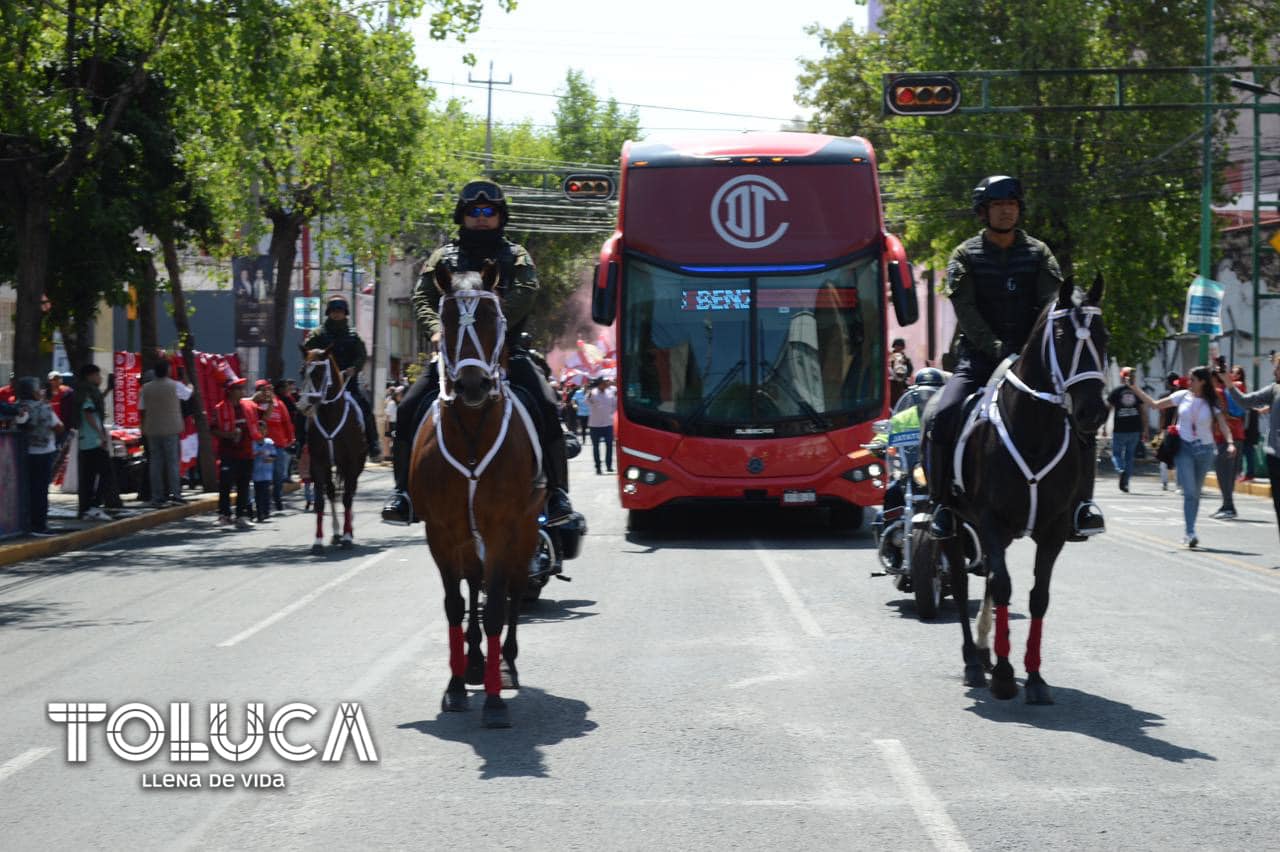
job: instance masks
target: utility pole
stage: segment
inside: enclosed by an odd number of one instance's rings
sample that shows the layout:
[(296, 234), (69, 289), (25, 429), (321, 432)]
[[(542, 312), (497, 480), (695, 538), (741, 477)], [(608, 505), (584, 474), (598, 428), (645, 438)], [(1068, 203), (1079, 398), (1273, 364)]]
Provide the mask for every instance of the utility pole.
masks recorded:
[(490, 60), (488, 79), (484, 80), (475, 80), (469, 72), (468, 77), (468, 82), (486, 84), (488, 89), (487, 99), (486, 135), (485, 142), (485, 158), (486, 170), (492, 170), (492, 94), (494, 85), (509, 85), (513, 82), (510, 74), (504, 82), (493, 79), (493, 62)]
[[(1203, 77), (1204, 105), (1202, 152), (1201, 220), (1200, 225), (1199, 274), (1204, 281), (1213, 280), (1212, 255), (1213, 221), (1212, 204), (1213, 182), (1213, 163), (1212, 146), (1214, 123), (1213, 94), (1213, 73), (1205, 73)], [(1214, 63), (1214, 0), (1206, 0), (1206, 30), (1205, 67), (1211, 70)], [(1198, 339), (1198, 364), (1207, 364), (1209, 357), (1209, 336), (1201, 332)]]

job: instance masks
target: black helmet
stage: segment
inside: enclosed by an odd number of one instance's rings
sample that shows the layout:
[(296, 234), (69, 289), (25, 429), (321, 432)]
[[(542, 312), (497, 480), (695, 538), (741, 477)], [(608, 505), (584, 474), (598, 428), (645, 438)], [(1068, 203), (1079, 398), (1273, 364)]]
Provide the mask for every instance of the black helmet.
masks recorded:
[(494, 182), (484, 179), (477, 179), (469, 182), (460, 190), (454, 213), (454, 223), (461, 225), (463, 221), (464, 208), (468, 205), (481, 201), (490, 202), (498, 208), (500, 219), (500, 224), (505, 227), (508, 217), (506, 197), (500, 186)]
[(941, 387), (946, 383), (942, 372), (936, 368), (926, 367), (917, 371), (914, 377), (913, 386), (924, 386)]
[(326, 317), (330, 311), (336, 308), (340, 309), (349, 315), (350, 313), (349, 303), (344, 296), (336, 295), (329, 298), (326, 303), (325, 310)]
[(1020, 212), (1024, 207), (1024, 200), (1022, 183), (1016, 178), (1005, 175), (993, 175), (984, 178), (975, 186), (972, 192), (973, 209), (975, 213), (979, 212), (985, 203), (995, 200), (1013, 199), (1018, 201)]

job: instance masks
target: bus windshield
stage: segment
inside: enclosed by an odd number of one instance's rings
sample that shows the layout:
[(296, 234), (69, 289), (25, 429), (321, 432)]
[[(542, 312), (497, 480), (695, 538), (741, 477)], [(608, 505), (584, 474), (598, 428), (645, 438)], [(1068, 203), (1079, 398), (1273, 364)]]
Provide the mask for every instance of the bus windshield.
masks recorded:
[(808, 434), (851, 425), (874, 415), (882, 408), (885, 358), (881, 325), (883, 311), (878, 257), (871, 255), (823, 271), (710, 276), (677, 271), (634, 257), (627, 258), (621, 331), (622, 401), (626, 415), (637, 423), (687, 434), (728, 437)]

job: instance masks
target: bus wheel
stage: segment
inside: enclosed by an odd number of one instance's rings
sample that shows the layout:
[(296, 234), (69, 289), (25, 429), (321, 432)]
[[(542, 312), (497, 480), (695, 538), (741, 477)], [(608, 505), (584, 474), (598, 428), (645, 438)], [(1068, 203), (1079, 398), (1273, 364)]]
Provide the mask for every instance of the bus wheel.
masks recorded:
[(851, 531), (855, 531), (862, 526), (864, 518), (864, 507), (846, 503), (832, 505), (829, 509), (829, 516), (830, 524), (833, 528)]

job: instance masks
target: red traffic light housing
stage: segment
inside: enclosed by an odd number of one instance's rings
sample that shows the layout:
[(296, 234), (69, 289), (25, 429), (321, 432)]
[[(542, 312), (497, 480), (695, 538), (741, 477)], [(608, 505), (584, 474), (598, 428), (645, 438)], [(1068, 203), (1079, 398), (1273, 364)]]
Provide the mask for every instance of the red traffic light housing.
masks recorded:
[(603, 174), (576, 174), (565, 177), (562, 187), (565, 197), (572, 201), (598, 201), (607, 200), (613, 197), (615, 189), (615, 182), (611, 176)]
[(953, 112), (960, 107), (960, 89), (954, 77), (936, 74), (885, 74), (884, 103), (884, 114), (907, 115), (945, 115)]

